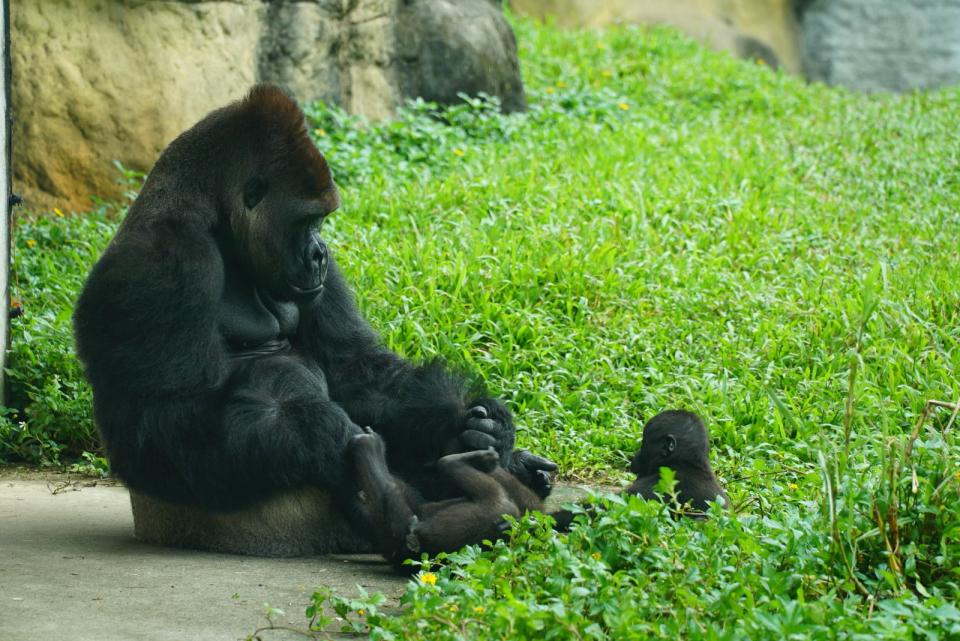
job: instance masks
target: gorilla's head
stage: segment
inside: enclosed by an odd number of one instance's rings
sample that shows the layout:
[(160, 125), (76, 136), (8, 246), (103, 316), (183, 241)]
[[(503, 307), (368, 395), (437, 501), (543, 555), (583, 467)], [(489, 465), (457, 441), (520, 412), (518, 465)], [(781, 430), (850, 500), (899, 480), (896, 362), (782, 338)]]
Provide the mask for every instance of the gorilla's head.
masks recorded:
[(321, 293), (328, 262), (327, 249), (320, 237), (319, 230), (325, 217), (340, 207), (339, 194), (326, 161), (309, 138), (303, 114), (294, 101), (278, 88), (268, 85), (259, 85), (253, 89), (247, 98), (236, 105), (242, 130), (237, 132), (245, 152), (234, 159), (233, 175), (224, 184), (224, 209), (229, 210), (229, 223), (237, 254), (251, 271), (260, 287), (278, 300), (308, 300)]
[(696, 414), (682, 410), (668, 410), (653, 417), (644, 427), (641, 446), (631, 462), (631, 471), (639, 476), (658, 474), (660, 467), (670, 467), (674, 469), (678, 466), (702, 467), (708, 464), (709, 441), (706, 429), (702, 421)]

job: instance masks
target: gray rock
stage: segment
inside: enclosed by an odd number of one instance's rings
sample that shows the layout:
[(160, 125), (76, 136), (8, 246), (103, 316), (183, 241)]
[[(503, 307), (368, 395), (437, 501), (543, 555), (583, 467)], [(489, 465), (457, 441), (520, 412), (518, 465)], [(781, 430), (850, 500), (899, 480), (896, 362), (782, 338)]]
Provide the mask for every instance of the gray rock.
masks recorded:
[(802, 57), (806, 74), (812, 79), (865, 91), (904, 91), (960, 84), (960, 0), (805, 0), (799, 3)]
[(443, 104), (456, 103), (460, 92), (475, 95), (481, 92), (500, 97), (504, 111), (518, 111), (526, 108), (513, 32), (502, 17), (499, 3), (494, 0), (404, 0), (399, 11), (396, 30), (398, 50), (403, 53), (398, 58), (398, 80), (401, 93), (406, 96), (417, 96)]

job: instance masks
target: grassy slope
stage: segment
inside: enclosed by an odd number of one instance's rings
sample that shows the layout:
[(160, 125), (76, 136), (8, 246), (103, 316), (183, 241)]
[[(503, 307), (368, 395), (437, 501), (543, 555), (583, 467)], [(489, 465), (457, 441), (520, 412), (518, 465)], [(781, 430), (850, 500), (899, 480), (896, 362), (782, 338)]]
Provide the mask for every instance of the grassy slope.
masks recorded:
[(958, 193), (957, 93), (870, 98), (804, 85), (800, 80), (727, 59), (666, 35), (646, 38), (635, 32), (566, 36), (524, 27), (520, 38), (528, 86), (534, 101), (553, 103), (605, 86), (622, 95), (602, 108), (630, 107), (602, 123), (565, 115), (519, 132), (511, 141), (468, 150), (456, 170), (428, 180), (349, 188), (336, 230), (341, 259), (357, 285), (362, 304), (394, 347), (412, 356), (441, 355), (480, 371), (498, 393), (509, 398), (525, 430), (523, 438), (576, 472), (621, 465), (636, 442), (641, 419), (665, 407), (687, 406), (710, 418), (722, 468), (738, 472), (768, 459), (766, 443), (810, 461), (810, 447), (837, 436), (843, 418), (851, 347), (857, 332), (865, 279), (877, 263), (883, 267), (878, 308), (863, 337), (863, 366), (856, 392), (854, 432), (866, 441), (911, 425), (925, 398), (956, 396), (958, 301)]
[[(636, 445), (643, 419), (666, 407), (684, 406), (704, 414), (712, 430), (716, 465), (746, 516), (697, 529), (650, 517), (648, 505), (614, 506), (610, 519), (559, 542), (528, 534), (487, 556), (468, 555), (441, 574), (440, 586), (414, 585), (415, 604), (405, 618), (373, 623), (377, 634), (455, 636), (463, 616), (444, 623), (432, 611), (475, 612), (466, 628), (519, 639), (542, 625), (566, 639), (580, 629), (621, 639), (626, 630), (693, 637), (799, 635), (803, 638), (866, 635), (912, 638), (911, 624), (947, 636), (960, 620), (936, 595), (957, 598), (959, 520), (956, 441), (929, 431), (904, 469), (917, 470), (917, 490), (907, 474), (886, 474), (899, 444), (928, 398), (956, 399), (960, 354), (960, 173), (960, 92), (866, 97), (818, 86), (711, 53), (667, 31), (566, 34), (520, 22), (518, 36), (532, 111), (501, 119), (479, 105), (448, 114), (449, 128), (416, 114), (384, 128), (368, 129), (334, 111), (316, 108), (317, 137), (344, 185), (344, 208), (330, 224), (331, 242), (367, 314), (395, 349), (413, 358), (440, 356), (480, 376), (515, 409), (524, 445), (556, 459), (568, 477), (617, 476)], [(30, 406), (25, 423), (0, 430), (0, 452), (34, 459), (57, 452), (49, 437), (74, 451), (92, 446), (87, 395), (69, 351), (69, 304), (86, 268), (113, 227), (98, 214), (82, 222), (54, 218), (19, 228), (18, 288), (28, 316), (14, 325), (13, 397)], [(890, 526), (878, 527), (872, 511), (886, 515), (892, 499), (903, 542), (892, 556)], [(569, 592), (586, 577), (592, 596)], [(610, 614), (615, 598), (629, 603)]]

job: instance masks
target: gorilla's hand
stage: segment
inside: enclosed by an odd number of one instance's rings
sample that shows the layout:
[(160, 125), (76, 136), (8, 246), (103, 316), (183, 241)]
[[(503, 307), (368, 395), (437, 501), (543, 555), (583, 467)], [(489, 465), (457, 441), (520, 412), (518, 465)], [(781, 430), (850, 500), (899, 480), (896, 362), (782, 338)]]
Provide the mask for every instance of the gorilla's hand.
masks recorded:
[(494, 448), (500, 456), (501, 465), (505, 466), (509, 462), (515, 439), (515, 429), (510, 412), (499, 400), (488, 398), (475, 400), (465, 414), (462, 429), (446, 449), (450, 451), (467, 451)]
[(557, 470), (557, 465), (548, 459), (535, 455), (525, 449), (512, 451), (509, 462), (505, 467), (522, 482), (529, 487), (542, 499), (546, 499), (549, 495), (553, 488), (551, 473)]

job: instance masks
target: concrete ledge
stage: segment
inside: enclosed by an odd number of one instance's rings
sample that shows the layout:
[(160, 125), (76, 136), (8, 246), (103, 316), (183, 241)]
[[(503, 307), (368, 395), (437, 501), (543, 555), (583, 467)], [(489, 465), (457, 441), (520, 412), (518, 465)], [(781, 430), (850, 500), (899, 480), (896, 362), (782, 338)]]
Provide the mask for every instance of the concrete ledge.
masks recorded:
[[(303, 611), (315, 586), (327, 586), (346, 596), (356, 594), (356, 585), (386, 594), (395, 605), (405, 582), (378, 555), (367, 555), (288, 558), (257, 558), (147, 545), (135, 539), (128, 491), (123, 486), (79, 480), (36, 479), (0, 478), (0, 641), (49, 641), (62, 638), (74, 641), (169, 641), (174, 638), (195, 641), (228, 641), (244, 638), (263, 622), (264, 602), (284, 610), (286, 615), (275, 622), (298, 627), (305, 624)], [(270, 633), (270, 641), (301, 638), (283, 633)]]

